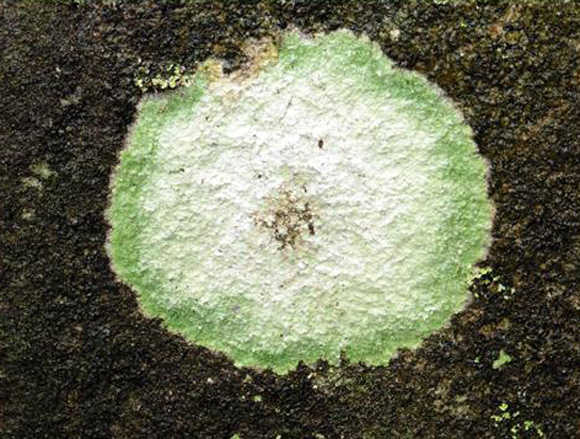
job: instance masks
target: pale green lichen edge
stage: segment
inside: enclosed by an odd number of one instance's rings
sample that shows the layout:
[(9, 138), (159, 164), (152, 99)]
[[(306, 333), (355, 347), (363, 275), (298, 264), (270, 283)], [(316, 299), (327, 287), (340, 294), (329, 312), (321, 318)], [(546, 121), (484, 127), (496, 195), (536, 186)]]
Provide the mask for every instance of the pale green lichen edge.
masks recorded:
[[(442, 326), (454, 312), (460, 310), (466, 299), (466, 281), (471, 275), (472, 264), (482, 257), (489, 242), (492, 211), (486, 195), (486, 165), (482, 158), (476, 155), (471, 133), (449, 101), (442, 98), (442, 93), (418, 74), (396, 69), (377, 47), (346, 32), (336, 32), (310, 41), (301, 39), (297, 34), (288, 34), (284, 39), (279, 52), (279, 69), (307, 69), (322, 63), (328, 68), (340, 69), (346, 77), (362, 78), (352, 86), (361, 87), (361, 92), (385, 95), (408, 102), (405, 112), (422, 128), (442, 133), (434, 152), (449, 162), (441, 178), (455, 187), (453, 202), (462, 207), (461, 214), (450, 218), (441, 225), (436, 261), (422, 268), (429, 271), (438, 266), (440, 271), (433, 273), (428, 287), (435, 301), (443, 295), (456, 297), (453, 306), (444, 309), (420, 326), (401, 315), (399, 326), (373, 336), (353, 338), (344, 350), (351, 361), (363, 361), (370, 364), (386, 364), (399, 347), (415, 347), (425, 337)], [(339, 353), (336, 346), (326, 346), (313, 340), (307, 340), (276, 353), (228, 344), (219, 338), (224, 326), (239, 326), (240, 322), (226, 319), (219, 311), (206, 309), (194, 301), (169, 309), (155, 298), (163, 296), (163, 275), (142, 268), (139, 257), (141, 246), (148, 245), (139, 241), (140, 233), (148, 220), (140, 202), (146, 197), (142, 189), (155, 164), (158, 137), (163, 126), (176, 118), (191, 114), (208, 83), (202, 74), (197, 74), (193, 85), (158, 97), (145, 97), (140, 104), (137, 123), (129, 137), (128, 147), (121, 153), (120, 164), (113, 179), (111, 205), (107, 212), (107, 218), (113, 226), (108, 248), (115, 269), (121, 278), (136, 289), (144, 314), (163, 318), (168, 328), (199, 344), (228, 354), (237, 365), (270, 367), (278, 373), (284, 373), (295, 367), (300, 360), (310, 365), (320, 357), (336, 363)], [(461, 255), (449, 256), (459, 242), (467, 242)]]

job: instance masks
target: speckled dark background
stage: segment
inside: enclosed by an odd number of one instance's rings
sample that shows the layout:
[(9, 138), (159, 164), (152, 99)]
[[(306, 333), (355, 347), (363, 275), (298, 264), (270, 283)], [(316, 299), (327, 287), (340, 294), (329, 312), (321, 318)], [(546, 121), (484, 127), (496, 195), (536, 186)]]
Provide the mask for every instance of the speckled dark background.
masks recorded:
[[(236, 433), (242, 438), (511, 438), (510, 428), (519, 425), (515, 438), (538, 437), (537, 425), (548, 438), (580, 438), (580, 315), (580, 106), (579, 101), (580, 3), (469, 2), (456, 6), (400, 1), (369, 2), (241, 1), (222, 2), (134, 1), (109, 6), (90, 1), (38, 1), (0, 1), (0, 434), (4, 438), (229, 438)], [(404, 351), (385, 368), (344, 363), (338, 368), (301, 366), (287, 376), (235, 368), (225, 357), (191, 345), (164, 330), (161, 321), (145, 319), (138, 311), (135, 293), (114, 279), (104, 247), (108, 227), (103, 218), (110, 174), (141, 93), (133, 81), (139, 66), (159, 67), (173, 62), (192, 69), (209, 55), (227, 59), (231, 70), (241, 63), (240, 44), (248, 38), (273, 34), (290, 24), (311, 32), (345, 27), (367, 34), (403, 67), (424, 72), (458, 103), (474, 131), (477, 144), (492, 166), (489, 193), (497, 208), (491, 252), (482, 265), (493, 269), (474, 284), (475, 301), (449, 327), (427, 339), (417, 351)], [(44, 161), (55, 174), (45, 178), (34, 174), (34, 165)], [(502, 348), (513, 360), (499, 369), (491, 367)], [(504, 402), (513, 419), (493, 422)], [(397, 42), (389, 36), (394, 28), (401, 30)], [(523, 421), (532, 421), (534, 426), (525, 432)]]

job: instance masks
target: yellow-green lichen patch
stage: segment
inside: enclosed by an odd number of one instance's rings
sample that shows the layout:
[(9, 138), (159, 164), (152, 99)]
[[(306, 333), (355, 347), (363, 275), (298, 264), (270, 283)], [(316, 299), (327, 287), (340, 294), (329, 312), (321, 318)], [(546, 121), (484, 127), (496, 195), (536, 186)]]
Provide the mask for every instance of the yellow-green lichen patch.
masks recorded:
[(504, 365), (509, 363), (512, 361), (512, 357), (506, 353), (502, 348), (499, 352), (498, 357), (493, 363), (492, 365), (493, 369), (499, 369)]
[(512, 439), (518, 439), (521, 437), (526, 437), (543, 438), (545, 435), (540, 425), (531, 420), (523, 420), (520, 412), (511, 410), (509, 404), (502, 402), (498, 407), (499, 410), (491, 417), (496, 428), (506, 425), (509, 429), (509, 437)]
[(342, 30), (310, 40), (290, 32), (276, 49), (256, 49), (258, 68), (248, 67), (246, 74), (209, 75), (206, 69), (195, 76), (190, 86), (162, 96), (144, 98), (112, 184), (112, 201), (107, 215), (113, 227), (108, 248), (117, 274), (137, 290), (144, 313), (164, 318), (167, 327), (194, 342), (228, 354), (238, 365), (269, 367), (283, 374), (301, 361), (312, 363), (321, 357), (336, 365), (342, 351), (352, 360), (385, 365), (399, 347), (414, 347), (464, 305), (473, 263), (483, 256), (489, 239), (492, 209), (486, 195), (486, 162), (477, 154), (470, 128), (440, 90), (418, 74), (397, 69), (377, 46)]

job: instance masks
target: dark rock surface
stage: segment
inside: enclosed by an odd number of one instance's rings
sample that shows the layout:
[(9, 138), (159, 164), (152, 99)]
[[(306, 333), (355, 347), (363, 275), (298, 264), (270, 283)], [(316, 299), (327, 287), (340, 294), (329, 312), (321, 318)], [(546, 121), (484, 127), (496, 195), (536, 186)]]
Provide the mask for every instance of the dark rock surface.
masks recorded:
[[(0, 431), (5, 438), (231, 438), (309, 438), (498, 438), (517, 437), (580, 438), (580, 95), (580, 3), (468, 1), (458, 6), (416, 1), (337, 2), (307, 1), (138, 1), (5, 1), (0, 2), (0, 338)], [(108, 227), (102, 215), (107, 204), (109, 177), (142, 91), (135, 84), (136, 75), (156, 76), (173, 63), (191, 69), (209, 56), (226, 59), (232, 71), (244, 60), (240, 48), (246, 39), (272, 35), (290, 25), (309, 32), (346, 27), (366, 34), (403, 67), (422, 71), (457, 102), (475, 133), (480, 152), (492, 163), (489, 194), (497, 206), (491, 250), (480, 266), (492, 269), (473, 283), (474, 302), (445, 329), (427, 339), (417, 351), (404, 351), (385, 368), (343, 362), (339, 368), (302, 366), (287, 376), (236, 368), (226, 357), (192, 345), (164, 330), (161, 321), (142, 317), (133, 291), (115, 280), (104, 247)], [(493, 368), (501, 349), (512, 358), (509, 363)]]

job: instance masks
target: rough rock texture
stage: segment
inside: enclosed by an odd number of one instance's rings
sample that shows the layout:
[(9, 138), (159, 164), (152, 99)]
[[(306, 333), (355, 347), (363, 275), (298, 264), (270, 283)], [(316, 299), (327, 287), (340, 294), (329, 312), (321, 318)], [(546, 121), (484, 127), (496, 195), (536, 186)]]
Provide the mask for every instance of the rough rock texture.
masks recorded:
[[(580, 174), (579, 40), (580, 6), (573, 1), (546, 8), (543, 3), (469, 2), (456, 6), (425, 2), (150, 2), (108, 6), (93, 2), (4, 2), (0, 3), (0, 145), (0, 267), (2, 356), (0, 429), (7, 438), (76, 437), (243, 437), (361, 437), (479, 438), (510, 437), (514, 428), (518, 437), (578, 437), (579, 356)], [(132, 291), (115, 280), (104, 247), (108, 230), (103, 216), (107, 203), (109, 178), (141, 93), (136, 78), (164, 76), (172, 63), (190, 70), (210, 55), (227, 59), (229, 70), (243, 62), (241, 47), (248, 37), (259, 38), (291, 24), (309, 32), (346, 27), (366, 34), (401, 66), (423, 72), (455, 100), (474, 131), (477, 145), (491, 164), (490, 196), (496, 205), (493, 246), (473, 287), (475, 301), (452, 321), (450, 327), (427, 339), (416, 352), (404, 351), (385, 368), (343, 363), (334, 369), (322, 363), (313, 368), (302, 367), (286, 376), (235, 368), (230, 362), (163, 330), (160, 321), (142, 318)], [(493, 369), (502, 351), (512, 360)]]

